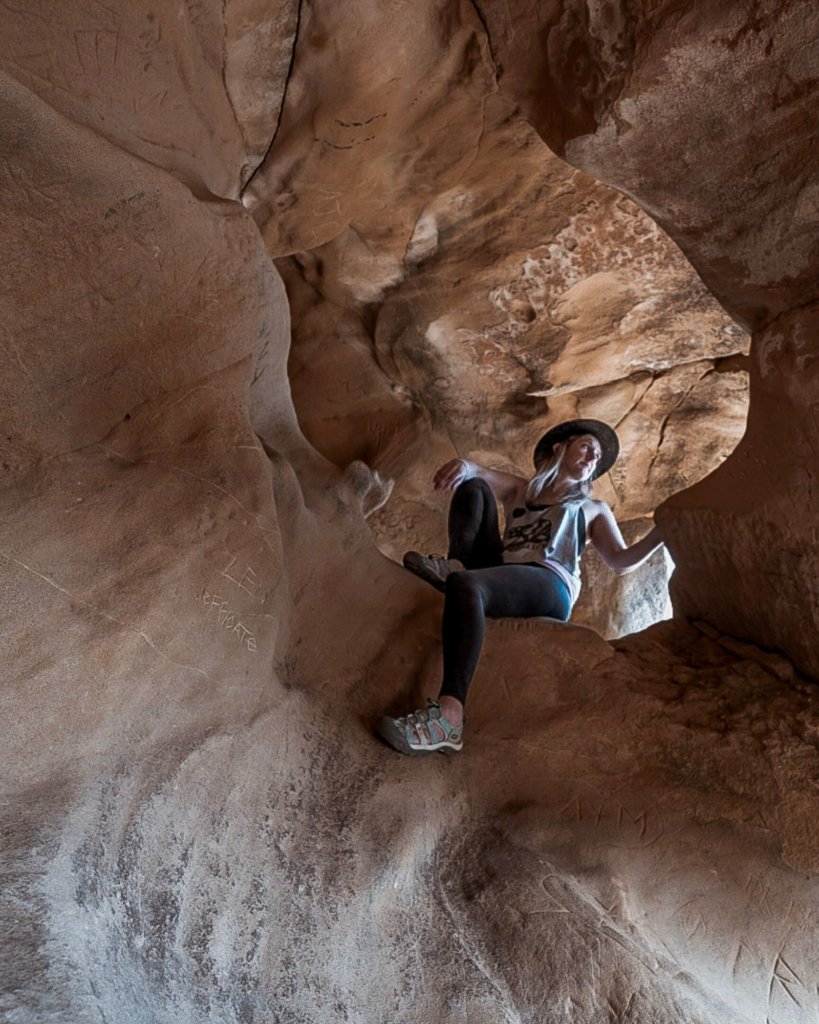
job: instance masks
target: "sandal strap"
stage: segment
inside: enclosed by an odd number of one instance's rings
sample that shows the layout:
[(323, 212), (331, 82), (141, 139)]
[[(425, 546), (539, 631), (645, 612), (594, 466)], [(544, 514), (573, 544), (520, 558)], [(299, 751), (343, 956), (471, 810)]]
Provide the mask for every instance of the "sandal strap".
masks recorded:
[(440, 743), (450, 740), (459, 741), (463, 726), (453, 726), (446, 720), (441, 711), (439, 702), (428, 697), (428, 708), (420, 709), (395, 720), (408, 741), (429, 745)]

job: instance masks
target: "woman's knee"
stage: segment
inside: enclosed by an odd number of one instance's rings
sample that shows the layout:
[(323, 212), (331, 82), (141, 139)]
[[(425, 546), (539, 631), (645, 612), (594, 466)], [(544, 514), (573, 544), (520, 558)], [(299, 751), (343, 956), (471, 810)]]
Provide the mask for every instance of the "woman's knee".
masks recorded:
[(491, 490), (486, 482), (477, 478), (473, 478), (464, 482), (457, 487), (451, 500), (450, 511), (450, 525), (454, 516), (455, 522), (462, 525), (469, 524), (472, 528), (477, 529), (486, 522), (487, 517), (492, 517), (495, 504), (495, 500)]
[(493, 498), (491, 489), (485, 481), (479, 478), (470, 478), (459, 485), (454, 492), (453, 501), (455, 497), (473, 498), (479, 495), (486, 497)]
[(460, 604), (468, 603), (477, 600), (481, 600), (481, 590), (474, 577), (474, 573), (469, 571), (457, 571), (449, 574), (446, 579), (445, 588), (445, 597), (448, 602)]

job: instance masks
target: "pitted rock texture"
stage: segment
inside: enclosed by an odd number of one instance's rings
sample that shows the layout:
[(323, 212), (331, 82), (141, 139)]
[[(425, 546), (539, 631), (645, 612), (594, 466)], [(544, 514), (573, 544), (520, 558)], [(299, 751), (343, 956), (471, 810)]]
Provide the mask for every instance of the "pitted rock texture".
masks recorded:
[[(767, 5), (751, 0), (729, 5), (665, 0), (636, 10), (620, 4), (588, 4), (583, 0), (530, 4), (523, 0), (480, 0), (479, 5), (490, 35), (502, 92), (515, 100), (544, 139), (568, 161), (633, 196), (676, 240), (714, 294), (734, 313), (756, 328), (803, 301), (814, 287), (819, 247), (816, 232), (815, 176), (816, 138), (809, 110), (819, 91), (814, 6), (807, 0)], [(691, 127), (678, 134), (674, 125)]]
[(289, 366), (300, 427), (315, 446), (339, 466), (359, 458), (396, 483), (389, 502), (369, 520), (380, 548), (395, 559), (408, 549), (443, 550), (446, 496), (432, 494), (430, 480), (436, 465), (457, 455), (529, 475), (534, 442), (553, 423), (575, 416), (596, 417), (617, 425), (624, 457), (597, 490), (624, 520), (649, 515), (661, 500), (710, 472), (730, 453), (744, 431), (747, 395), (743, 332), (715, 305), (671, 241), (627, 200), (567, 168), (509, 115), (486, 129), (479, 153), (458, 187), (424, 206), (412, 237), (428, 232), (422, 261), (416, 260), (411, 239), (403, 263), (390, 269), (392, 285), (382, 300), (371, 288), (379, 237), (365, 238), (357, 225), (312, 253), (279, 262), (293, 309), (293, 344)]
[[(813, 122), (809, 60), (817, 19), (808, 5), (660, 3), (638, 19), (618, 5), (401, 4), (271, 4), (204, 2), (158, 12), (146, 2), (0, 5), (0, 191), (6, 264), (2, 288), (0, 651), (4, 665), (0, 1015), (13, 1022), (132, 1022), (543, 1021), (576, 1024), (625, 1019), (671, 1024), (803, 1024), (816, 1018), (816, 687), (791, 665), (812, 666), (815, 444), (812, 281), (788, 274), (809, 252), (815, 165), (803, 158)], [(440, 597), (376, 550), (364, 517), (389, 489), (340, 439), (330, 462), (302, 436), (287, 381), (289, 305), (271, 257), (347, 241), (364, 194), (395, 260), (445, 257), (439, 215), (416, 231), (422, 207), (456, 186), (479, 155), (491, 105), (537, 103), (553, 120), (531, 119), (553, 146), (594, 145), (596, 124), (621, 141), (661, 133), (641, 104), (616, 110), (616, 91), (678, 96), (656, 145), (630, 150), (628, 175), (605, 146), (598, 173), (630, 193), (672, 234), (734, 316), (763, 310), (751, 352), (750, 431), (718, 471), (665, 506), (681, 608), (731, 622), (731, 630), (676, 621), (611, 644), (589, 629), (535, 621), (490, 623), (460, 759), (406, 760), (377, 743), (371, 725), (384, 708), (403, 712), (437, 687)], [(413, 275), (382, 287), (389, 262), (362, 226), (353, 286), (321, 291), (322, 253), (282, 261), (299, 326), (290, 371), (307, 393), (313, 353), (346, 413), (347, 360), (361, 368), (363, 420), (382, 416), (394, 448), (410, 447), (417, 487), (442, 438), (373, 359), (372, 338), (401, 353), (399, 296), (427, 333), (445, 300), (411, 303)], [(743, 400), (741, 344), (670, 366), (735, 433)], [(651, 281), (621, 287), (621, 269), (604, 266), (562, 283), (580, 339), (600, 314), (629, 319)], [(372, 141), (348, 142), (377, 109), (348, 109), (335, 127), (325, 101), (340, 89), (329, 68), (358, 47), (346, 77), (409, 118)], [(640, 430), (674, 436), (676, 424), (662, 390), (633, 422), (625, 473), (651, 474), (665, 444), (639, 445)], [(587, 408), (600, 387), (627, 412), (655, 385), (631, 375), (585, 390), (530, 396), (555, 416)], [(673, 256), (664, 266), (700, 323), (728, 324)], [(734, 230), (739, 251), (777, 250), (765, 280), (716, 255)], [(693, 139), (712, 165), (666, 169), (656, 157)], [(391, 201), (429, 171), (425, 203), (390, 218)], [(741, 55), (703, 76), (697, 56), (723, 44)], [(740, 183), (732, 221), (705, 182)], [(764, 161), (789, 175), (779, 217)], [(503, 323), (529, 321), (520, 290), (510, 290)], [(328, 149), (350, 157), (327, 197)], [(586, 58), (604, 40), (611, 75), (593, 74)], [(678, 322), (648, 307), (639, 314), (674, 337)], [(671, 466), (690, 435), (682, 400), (679, 438), (666, 452)], [(367, 247), (372, 247), (373, 298), (359, 293)], [(735, 117), (738, 75), (755, 120)], [(600, 274), (612, 275), (612, 309), (601, 309)], [(618, 231), (640, 220), (611, 199)], [(303, 153), (289, 143), (306, 131), (319, 139)], [(619, 374), (625, 354), (605, 350)], [(708, 428), (711, 446), (732, 435)], [(640, 358), (662, 358), (646, 341)]]
[[(750, 1), (729, 5), (660, 3), (633, 13), (624, 5), (588, 5), (580, 0), (536, 5), (482, 0), (480, 6), (491, 38), (502, 93), (518, 104), (547, 142), (571, 162), (632, 196), (674, 238), (722, 304), (757, 333), (752, 351), (751, 410), (757, 401), (756, 439), (707, 484), (670, 499), (664, 519), (675, 559), (682, 567), (684, 550), (696, 549), (695, 562), (708, 566), (698, 583), (681, 568), (680, 611), (712, 620), (722, 628), (789, 652), (807, 673), (819, 675), (815, 589), (817, 499), (813, 466), (819, 433), (812, 406), (817, 384), (814, 358), (819, 238), (816, 231), (817, 139), (812, 111), (819, 97), (819, 32), (815, 7), (807, 2), (765, 5)], [(671, 131), (672, 125), (689, 125), (689, 131)]]

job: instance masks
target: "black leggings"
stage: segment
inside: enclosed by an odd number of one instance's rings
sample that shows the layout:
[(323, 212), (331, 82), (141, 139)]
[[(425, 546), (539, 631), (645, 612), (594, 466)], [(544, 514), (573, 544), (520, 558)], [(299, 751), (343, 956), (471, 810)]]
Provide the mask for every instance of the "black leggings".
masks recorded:
[(488, 485), (483, 480), (471, 479), (460, 485), (453, 496), (449, 516), (449, 557), (459, 559), (468, 571), (452, 573), (447, 577), (442, 627), (444, 672), (440, 695), (453, 697), (464, 703), (483, 646), (486, 618), (545, 616), (567, 621), (571, 610), (571, 598), (567, 585), (550, 569), (536, 565), (503, 564), (496, 501)]

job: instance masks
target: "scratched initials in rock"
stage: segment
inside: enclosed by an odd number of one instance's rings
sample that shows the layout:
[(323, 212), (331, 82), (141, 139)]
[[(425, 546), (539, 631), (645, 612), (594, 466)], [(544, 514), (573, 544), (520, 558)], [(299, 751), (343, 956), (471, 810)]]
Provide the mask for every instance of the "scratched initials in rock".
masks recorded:
[(254, 570), (248, 566), (243, 569), (235, 556), (231, 556), (230, 560), (225, 568), (221, 570), (220, 575), (232, 582), (240, 589), (259, 600), (258, 590), (260, 585)]
[(775, 987), (778, 985), (792, 1003), (802, 1009), (802, 1003), (792, 989), (805, 990), (803, 979), (788, 963), (781, 952), (776, 956), (772, 970), (769, 988), (769, 1008), (775, 994)]
[(220, 595), (215, 594), (203, 589), (197, 596), (197, 600), (201, 602), (211, 614), (215, 612), (214, 621), (221, 627), (236, 637), (240, 644), (244, 646), (252, 653), (256, 653), (257, 649), (256, 636), (238, 617), (230, 608), (226, 599)]
[(640, 847), (653, 844), (664, 833), (664, 826), (651, 809), (643, 809), (633, 810), (624, 803), (609, 797), (582, 797), (578, 795), (568, 800), (558, 812), (558, 816), (561, 821), (587, 822), (597, 827), (608, 827), (616, 835), (627, 843)]

